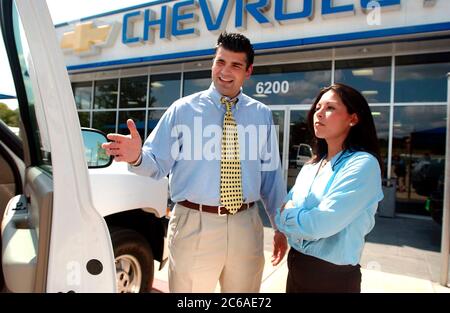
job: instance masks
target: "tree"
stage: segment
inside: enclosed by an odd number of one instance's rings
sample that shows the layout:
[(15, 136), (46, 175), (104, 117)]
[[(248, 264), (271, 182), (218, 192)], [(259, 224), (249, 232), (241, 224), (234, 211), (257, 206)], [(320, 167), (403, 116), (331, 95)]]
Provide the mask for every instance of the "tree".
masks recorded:
[(14, 127), (18, 127), (19, 125), (19, 113), (18, 109), (14, 110), (9, 109), (7, 105), (3, 103), (0, 103), (0, 119), (4, 122), (9, 126)]

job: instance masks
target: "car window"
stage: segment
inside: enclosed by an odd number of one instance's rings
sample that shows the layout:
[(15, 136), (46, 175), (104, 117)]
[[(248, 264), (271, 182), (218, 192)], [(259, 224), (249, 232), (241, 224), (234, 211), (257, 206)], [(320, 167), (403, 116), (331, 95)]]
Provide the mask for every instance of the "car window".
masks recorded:
[(0, 28), (0, 71), (1, 75), (0, 86), (0, 120), (5, 124), (6, 124), (11, 131), (11, 133), (21, 138), (21, 135), (19, 129), (19, 111), (15, 88), (14, 83), (5, 48), (3, 38), (2, 30)]
[[(13, 9), (13, 17), (14, 39), (17, 49), (17, 55), (19, 60), (20, 68), (18, 69), (11, 66), (8, 60), (3, 38), (5, 34), (2, 34), (2, 41), (0, 45), (0, 68), (2, 71), (2, 78), (0, 82), (0, 94), (5, 89), (4, 98), (13, 98), (1, 100), (3, 111), (2, 121), (7, 124), (13, 134), (23, 137), (18, 128), (19, 124), (19, 117), (26, 119), (26, 125), (30, 149), (31, 159), (33, 164), (42, 168), (49, 173), (52, 171), (50, 145), (44, 112), (39, 109), (42, 106), (36, 106), (37, 101), (40, 101), (40, 97), (33, 89), (33, 83), (36, 85), (32, 58), (31, 57), (28, 44), (17, 9), (14, 4)], [(20, 76), (15, 78), (22, 80), (24, 87), (25, 95), (17, 95), (17, 91), (21, 88), (15, 88), (15, 84), (11, 70), (20, 70)]]
[(298, 155), (303, 156), (311, 157), (312, 156), (311, 149), (309, 146), (305, 145), (300, 145), (298, 152)]

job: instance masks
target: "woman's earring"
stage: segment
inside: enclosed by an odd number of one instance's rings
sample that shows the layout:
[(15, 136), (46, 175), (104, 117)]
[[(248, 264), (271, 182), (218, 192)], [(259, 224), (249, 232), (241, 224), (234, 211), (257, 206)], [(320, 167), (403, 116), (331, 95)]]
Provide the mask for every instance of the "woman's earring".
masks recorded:
[(349, 124), (351, 127), (355, 125), (352, 123)]

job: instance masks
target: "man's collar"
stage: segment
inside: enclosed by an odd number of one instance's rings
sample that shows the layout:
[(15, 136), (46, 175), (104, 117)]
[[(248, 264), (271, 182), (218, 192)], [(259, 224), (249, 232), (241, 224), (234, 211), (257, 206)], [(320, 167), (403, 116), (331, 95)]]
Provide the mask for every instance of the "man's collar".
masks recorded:
[[(213, 81), (207, 91), (207, 94), (211, 97), (215, 105), (221, 109), (223, 110), (227, 109), (221, 104), (221, 99), (223, 96), (218, 91), (215, 87)], [(239, 109), (240, 104), (242, 104), (243, 100), (243, 95), (242, 88), (241, 86), (239, 94), (234, 98), (233, 99), (237, 98), (238, 100), (235, 106), (234, 105), (235, 109)]]

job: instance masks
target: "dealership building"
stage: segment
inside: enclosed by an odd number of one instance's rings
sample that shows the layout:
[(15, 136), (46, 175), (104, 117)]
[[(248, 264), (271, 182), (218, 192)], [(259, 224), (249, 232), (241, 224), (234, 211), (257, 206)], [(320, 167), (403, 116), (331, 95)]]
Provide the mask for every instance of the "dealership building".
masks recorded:
[(177, 1), (155, 1), (55, 26), (64, 52), (82, 126), (97, 128), (107, 132), (127, 133), (126, 119), (133, 118), (142, 137), (148, 136), (164, 112), (176, 99), (208, 88), (211, 82), (211, 68), (215, 42), (220, 31), (240, 32), (250, 38), (256, 51), (254, 73), (244, 86), (244, 93), (267, 104), (273, 112), (274, 121), (279, 127), (279, 143), (286, 188), (291, 187), (301, 166), (298, 160), (307, 155), (311, 137), (306, 124), (307, 113), (320, 88), (338, 82), (348, 84), (361, 91), (371, 105), (385, 166), (383, 174), (396, 206), (386, 204), (384, 214), (428, 215), (434, 200), (442, 202), (442, 184), (444, 171), (447, 106), (447, 74), (450, 70), (450, 0), (386, 0), (382, 1), (354, 0), (261, 0), (257, 1), (237, 0), (181, 0)]

